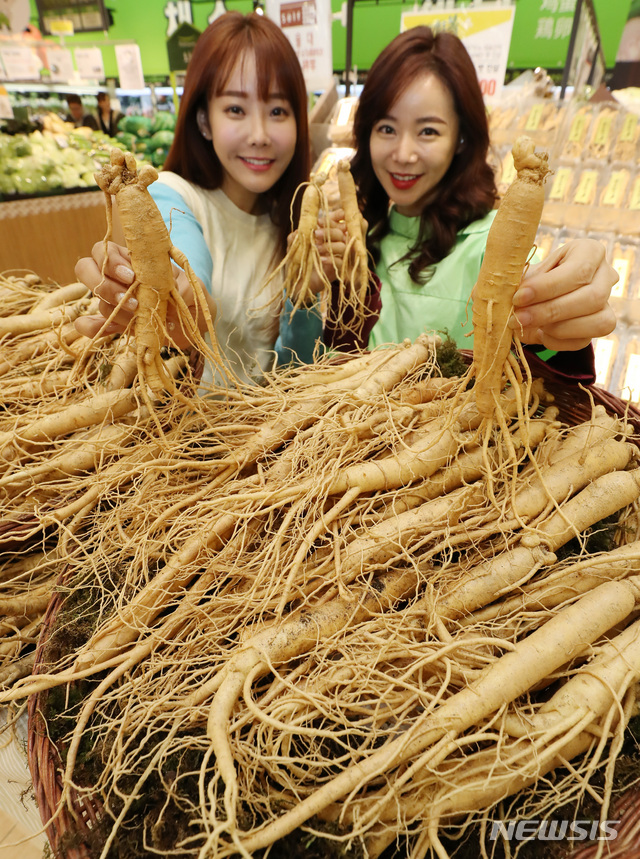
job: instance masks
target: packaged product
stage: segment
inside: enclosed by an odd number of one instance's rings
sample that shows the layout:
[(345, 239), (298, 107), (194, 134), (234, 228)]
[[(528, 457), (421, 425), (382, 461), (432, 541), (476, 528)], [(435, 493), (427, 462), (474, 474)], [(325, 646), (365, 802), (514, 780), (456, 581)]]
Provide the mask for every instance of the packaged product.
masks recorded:
[(632, 112), (625, 112), (619, 124), (618, 129), (611, 154), (612, 161), (633, 164), (637, 163), (640, 157), (640, 115)]
[(619, 379), (619, 396), (634, 403), (640, 402), (640, 332), (634, 331), (628, 339), (625, 346), (624, 353)]
[(628, 194), (620, 212), (619, 225), (619, 229), (620, 233), (634, 237), (640, 236), (640, 170), (635, 170), (630, 181)]
[(599, 192), (605, 180), (600, 170), (590, 167), (581, 170), (577, 176), (570, 195), (570, 201), (566, 211), (566, 224), (567, 228), (580, 229), (603, 228), (596, 222), (597, 212), (594, 218), (594, 207), (598, 199)]
[(569, 128), (561, 148), (560, 157), (564, 159), (576, 161), (584, 159), (585, 149), (587, 139), (594, 116), (595, 110), (594, 106), (590, 105), (584, 105), (572, 113), (569, 120)]
[(606, 337), (598, 338), (593, 342), (595, 362), (596, 378), (596, 384), (603, 388), (610, 390), (613, 382), (613, 372), (617, 356), (619, 345), (619, 340), (616, 334), (612, 334)]
[(545, 204), (541, 218), (541, 223), (549, 226), (564, 227), (566, 223), (566, 212), (570, 197), (571, 190), (574, 184), (575, 168), (565, 165), (561, 165), (554, 170), (551, 181), (547, 180), (547, 194)]
[(600, 161), (607, 160), (610, 156), (614, 140), (614, 135), (620, 114), (620, 109), (604, 104), (594, 115), (584, 154), (585, 158)]
[(620, 212), (628, 193), (631, 177), (631, 171), (625, 167), (620, 167), (601, 172), (600, 189), (597, 208), (593, 211), (591, 221), (591, 228), (606, 231), (617, 231), (620, 220)]
[(614, 242), (612, 251), (609, 257), (611, 264), (616, 271), (619, 277), (618, 283), (612, 288), (611, 297), (615, 299), (626, 299), (636, 301), (640, 300), (640, 283), (638, 279), (640, 275), (639, 267), (640, 257), (638, 253), (638, 244), (631, 241), (626, 241), (619, 239)]
[(545, 259), (551, 251), (555, 249), (559, 234), (557, 230), (540, 227), (536, 236), (536, 257), (541, 261)]

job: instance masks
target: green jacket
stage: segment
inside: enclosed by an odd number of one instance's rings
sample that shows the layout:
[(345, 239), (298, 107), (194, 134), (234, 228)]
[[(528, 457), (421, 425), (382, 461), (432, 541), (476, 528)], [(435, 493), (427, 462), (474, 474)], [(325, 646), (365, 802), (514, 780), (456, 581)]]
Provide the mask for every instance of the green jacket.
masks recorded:
[(408, 337), (413, 342), (423, 331), (448, 332), (459, 348), (472, 349), (473, 343), (470, 295), (476, 282), (484, 254), (489, 230), (495, 216), (495, 210), (464, 228), (459, 232), (454, 246), (448, 255), (434, 266), (432, 276), (422, 285), (411, 282), (406, 262), (395, 265), (416, 241), (420, 218), (403, 216), (392, 208), (390, 215), (390, 232), (381, 240), (381, 255), (376, 271), (381, 283), (382, 310), (369, 339), (370, 349), (385, 343), (398, 343)]
[[(405, 262), (393, 267), (394, 262), (400, 259), (414, 242), (420, 219), (403, 216), (392, 208), (390, 215), (390, 231), (381, 242), (381, 258), (376, 271), (381, 283), (382, 309), (369, 337), (369, 349), (384, 344), (397, 344), (407, 338), (413, 340), (424, 331), (448, 331), (460, 348), (472, 349), (472, 336), (466, 338), (464, 333), (472, 331), (469, 297), (477, 278), (484, 253), (489, 229), (495, 215), (495, 210), (460, 231), (452, 252), (435, 266), (432, 277), (423, 285), (412, 283)], [(280, 331), (276, 347), (279, 364), (312, 362), (315, 348), (323, 352), (326, 347), (322, 340), (323, 325), (319, 307), (315, 305), (292, 314), (292, 305), (288, 301), (280, 320)]]

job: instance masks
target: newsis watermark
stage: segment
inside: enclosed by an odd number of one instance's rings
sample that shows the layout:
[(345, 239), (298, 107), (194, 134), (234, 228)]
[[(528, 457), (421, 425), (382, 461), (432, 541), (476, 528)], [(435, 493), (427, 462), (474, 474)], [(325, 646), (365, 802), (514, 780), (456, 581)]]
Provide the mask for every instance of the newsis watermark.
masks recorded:
[(617, 826), (621, 820), (594, 821), (549, 819), (551, 820), (530, 819), (524, 820), (493, 821), (489, 838), (494, 841), (500, 838), (519, 842), (536, 840), (547, 841), (560, 841), (564, 840), (575, 841), (613, 841), (617, 836)]

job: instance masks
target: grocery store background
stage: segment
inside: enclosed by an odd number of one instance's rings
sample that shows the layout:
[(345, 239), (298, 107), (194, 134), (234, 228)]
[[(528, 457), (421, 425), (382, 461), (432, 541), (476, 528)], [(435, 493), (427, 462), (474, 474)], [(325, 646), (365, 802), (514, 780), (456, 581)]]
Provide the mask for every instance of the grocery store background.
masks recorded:
[[(117, 77), (114, 41), (134, 41), (139, 45), (145, 79), (158, 80), (167, 76), (169, 72), (166, 44), (170, 28), (176, 23), (189, 22), (202, 31), (216, 6), (215, 0), (135, 0), (105, 0), (110, 22), (108, 33), (80, 33), (62, 38), (67, 48), (88, 44), (101, 46), (106, 78)], [(508, 67), (521, 69), (542, 66), (549, 69), (562, 69), (565, 63), (575, 0), (516, 0)], [(414, 5), (388, 0), (359, 0), (354, 4), (352, 57), (353, 67), (367, 69), (380, 51), (400, 29), (400, 14)], [(623, 30), (630, 11), (632, 0), (594, 0), (607, 67), (613, 67)], [(340, 17), (344, 4), (341, 0), (330, 0), (334, 18), (331, 29), (334, 69), (337, 73), (344, 69), (347, 33)], [(16, 27), (23, 23), (29, 8), (29, 23), (39, 27), (39, 16), (35, 0), (0, 0), (0, 12), (16, 22)], [(248, 12), (253, 8), (252, 0), (226, 0), (226, 8)], [(427, 1), (421, 8), (437, 8), (437, 4)], [(541, 18), (545, 20), (542, 28), (538, 23)]]

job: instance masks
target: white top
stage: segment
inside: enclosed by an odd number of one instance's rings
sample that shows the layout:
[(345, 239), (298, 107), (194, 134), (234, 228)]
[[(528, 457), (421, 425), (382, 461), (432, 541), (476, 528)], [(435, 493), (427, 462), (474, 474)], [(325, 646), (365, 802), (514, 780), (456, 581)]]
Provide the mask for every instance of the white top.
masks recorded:
[(274, 278), (267, 290), (263, 289), (271, 268), (278, 233), (268, 215), (251, 215), (236, 207), (221, 189), (207, 190), (191, 183), (171, 172), (162, 170), (157, 181), (149, 188), (169, 228), (173, 244), (186, 255), (195, 271), (209, 289), (216, 306), (215, 330), (220, 348), (234, 373), (244, 381), (253, 381), (273, 365), (275, 355), (273, 349), (277, 335), (283, 285), (281, 276)]

